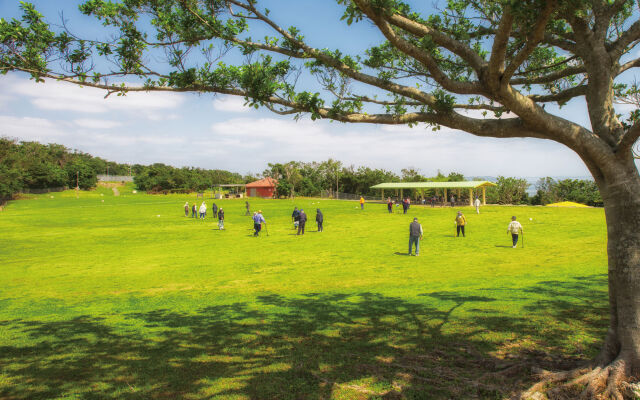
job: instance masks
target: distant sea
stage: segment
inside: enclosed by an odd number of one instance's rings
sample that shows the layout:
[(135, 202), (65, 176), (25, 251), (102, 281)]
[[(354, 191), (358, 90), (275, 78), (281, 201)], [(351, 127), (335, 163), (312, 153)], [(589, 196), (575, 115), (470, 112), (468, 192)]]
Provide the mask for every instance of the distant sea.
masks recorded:
[[(539, 180), (545, 177), (517, 177), (515, 178), (525, 179), (529, 184), (527, 189), (527, 193), (531, 196), (536, 195), (536, 184)], [(593, 180), (592, 176), (552, 176), (550, 177), (557, 181), (568, 179), (587, 180)], [(484, 180), (494, 182), (498, 179), (494, 176), (480, 176), (478, 177), (468, 178), (474, 180)]]

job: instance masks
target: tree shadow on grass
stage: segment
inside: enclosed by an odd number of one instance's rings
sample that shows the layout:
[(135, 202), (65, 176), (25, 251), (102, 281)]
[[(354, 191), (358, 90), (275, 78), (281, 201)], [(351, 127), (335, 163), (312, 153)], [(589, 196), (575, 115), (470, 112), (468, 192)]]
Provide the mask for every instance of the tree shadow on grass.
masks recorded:
[[(514, 339), (533, 340), (563, 346), (564, 326), (541, 331), (536, 322), (541, 310), (566, 325), (582, 324), (584, 329), (599, 336), (606, 330), (606, 297), (600, 296), (601, 276), (580, 277), (563, 282), (544, 282), (519, 290), (518, 296), (533, 295), (523, 307), (532, 314), (516, 318), (502, 316), (487, 308), (500, 299), (482, 295), (468, 295), (451, 292), (430, 292), (422, 295), (423, 303), (374, 293), (310, 293), (295, 297), (285, 297), (274, 294), (259, 296), (256, 302), (203, 307), (191, 313), (177, 312), (166, 309), (124, 315), (126, 324), (115, 326), (100, 317), (85, 316), (63, 321), (0, 321), (5, 331), (24, 339), (16, 344), (0, 346), (0, 398), (48, 398), (63, 397), (131, 399), (138, 398), (207, 398), (224, 397), (254, 399), (327, 399), (333, 397), (355, 399), (396, 399), (501, 398), (517, 392), (530, 383), (529, 366), (545, 357), (519, 347), (483, 340), (483, 333), (494, 332), (510, 334)], [(458, 316), (463, 308), (474, 311)]]

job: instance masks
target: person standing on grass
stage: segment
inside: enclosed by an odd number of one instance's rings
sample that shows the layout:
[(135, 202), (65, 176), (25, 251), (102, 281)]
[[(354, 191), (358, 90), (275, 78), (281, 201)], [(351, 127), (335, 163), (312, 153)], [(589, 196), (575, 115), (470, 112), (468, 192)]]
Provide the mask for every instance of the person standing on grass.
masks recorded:
[(221, 207), (217, 215), (218, 219), (218, 224), (219, 230), (224, 230), (224, 211)]
[(457, 236), (455, 237), (459, 237), (461, 232), (462, 232), (463, 237), (465, 237), (465, 231), (466, 219), (462, 212), (458, 211), (455, 221), (457, 230)]
[(189, 215), (189, 205), (187, 201), (184, 206), (185, 216), (186, 217), (190, 216)]
[(263, 222), (265, 224), (266, 224), (266, 220), (264, 218), (260, 209), (258, 212), (254, 213), (253, 217), (254, 225), (254, 237), (258, 237), (261, 230)]
[(299, 225), (300, 213), (300, 212), (297, 207), (294, 207), (294, 209), (292, 215), (291, 215), (294, 227), (294, 229), (297, 229)]
[(516, 220), (516, 216), (512, 216), (512, 220), (508, 226), (508, 228), (507, 233), (511, 233), (512, 237), (512, 248), (516, 248), (518, 242), (519, 234), (523, 234), (523, 228), (521, 224)]
[(412, 247), (415, 242), (415, 256), (419, 256), (419, 243), (423, 238), (423, 230), (422, 225), (418, 221), (417, 216), (410, 225), (409, 249), (408, 255), (412, 255)]
[(388, 211), (389, 213), (393, 213), (393, 202), (389, 196), (387, 200), (387, 205)]
[(218, 218), (218, 207), (215, 202), (214, 204), (213, 202), (212, 207), (212, 213), (213, 213), (212, 217), (214, 218)]
[(205, 202), (203, 201), (199, 209), (200, 219), (203, 219), (204, 221), (206, 214), (206, 210), (207, 208)]
[(197, 214), (197, 207), (195, 203), (192, 206), (192, 218), (196, 218)]
[(455, 207), (455, 196), (451, 195), (450, 200), (450, 204), (452, 208)]
[(431, 208), (435, 208), (434, 207), (436, 201), (436, 197), (434, 196), (433, 195), (430, 199), (430, 204)]
[(246, 209), (245, 215), (247, 216), (251, 215), (250, 212), (250, 205), (248, 201), (245, 201), (245, 205)]
[(408, 213), (407, 212), (408, 206), (406, 198), (402, 200), (403, 215), (404, 214)]
[(361, 209), (362, 211), (364, 208), (364, 206), (365, 200), (363, 196), (361, 196), (359, 201)]
[(298, 228), (297, 235), (304, 235), (304, 232), (307, 219), (307, 216), (303, 209), (300, 209), (299, 219), (299, 223)]
[(474, 202), (474, 205), (476, 209), (477, 214), (480, 214), (480, 211), (479, 211), (481, 203), (478, 197), (477, 196)]
[(323, 216), (322, 212), (318, 209), (316, 211), (316, 220), (318, 228), (318, 232), (322, 232), (323, 230)]

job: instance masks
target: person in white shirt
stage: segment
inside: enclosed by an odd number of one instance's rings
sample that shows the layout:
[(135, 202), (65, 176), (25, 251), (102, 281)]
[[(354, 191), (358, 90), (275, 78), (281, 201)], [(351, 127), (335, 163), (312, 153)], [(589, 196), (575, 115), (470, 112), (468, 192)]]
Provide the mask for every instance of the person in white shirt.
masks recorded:
[(516, 220), (516, 216), (512, 216), (512, 220), (509, 225), (507, 233), (511, 233), (512, 237), (513, 248), (516, 248), (517, 242), (518, 242), (519, 234), (523, 233), (523, 228), (521, 224), (517, 221)]
[(204, 219), (206, 215), (206, 212), (207, 208), (205, 203), (204, 200), (199, 209), (200, 219)]
[(476, 209), (478, 215), (480, 213), (479, 209), (481, 204), (480, 201), (478, 197), (477, 196), (474, 202), (474, 205)]

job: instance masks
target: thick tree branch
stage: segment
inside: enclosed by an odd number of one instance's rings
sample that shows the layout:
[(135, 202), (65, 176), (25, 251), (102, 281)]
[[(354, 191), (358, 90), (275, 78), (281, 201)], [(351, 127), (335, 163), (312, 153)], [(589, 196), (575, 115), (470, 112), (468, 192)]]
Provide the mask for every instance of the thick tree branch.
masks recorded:
[(544, 75), (535, 77), (527, 78), (526, 77), (520, 78), (511, 79), (510, 84), (513, 85), (540, 84), (551, 83), (564, 78), (575, 75), (585, 73), (587, 69), (582, 65), (577, 66), (572, 66)]
[(290, 34), (265, 15), (252, 6), (244, 4), (236, 0), (228, 0), (229, 2), (247, 10), (266, 23), (287, 40), (295, 44), (303, 50), (308, 58), (313, 58), (360, 82), (373, 86), (423, 102), (428, 105), (433, 106), (437, 105), (435, 97), (429, 94), (412, 87), (401, 85), (366, 74), (357, 71), (341, 61), (307, 45), (307, 44), (297, 39)]
[(616, 76), (632, 68), (635, 68), (640, 67), (640, 58), (634, 60), (632, 60), (620, 66), (619, 70), (617, 71)]
[(555, 9), (557, 4), (556, 0), (547, 0), (543, 9), (529, 37), (527, 38), (525, 46), (514, 56), (512, 60), (506, 68), (503, 75), (503, 80), (509, 80), (515, 72), (533, 52), (542, 40), (543, 39), (546, 27)]
[(640, 122), (637, 122), (629, 128), (620, 139), (615, 148), (617, 152), (622, 151), (630, 151), (633, 145), (640, 137)]
[(415, 59), (425, 66), (430, 73), (432, 78), (445, 89), (454, 93), (461, 94), (481, 94), (484, 92), (478, 83), (453, 81), (440, 68), (436, 60), (426, 52), (403, 39), (394, 32), (391, 25), (381, 17), (375, 14), (366, 0), (353, 0), (356, 4), (376, 25), (384, 36), (389, 40), (389, 42), (402, 52)]
[(540, 95), (531, 95), (527, 97), (535, 102), (540, 103), (556, 102), (561, 103), (565, 103), (573, 98), (583, 96), (586, 94), (587, 89), (587, 85), (582, 85), (573, 87), (560, 92), (554, 94)]
[(497, 90), (500, 85), (501, 78), (504, 72), (505, 64), (506, 51), (513, 23), (513, 17), (509, 7), (505, 7), (504, 11), (493, 42), (491, 54), (488, 66), (488, 73), (487, 80), (490, 84), (493, 90)]
[(430, 36), (434, 42), (450, 51), (463, 59), (478, 73), (486, 64), (485, 60), (469, 46), (464, 43), (457, 40), (432, 28), (419, 23), (405, 17), (399, 14), (395, 14), (388, 16), (384, 16), (385, 19), (395, 26), (405, 30), (419, 37)]
[(613, 60), (617, 60), (627, 51), (629, 46), (634, 42), (640, 39), (640, 19), (634, 23), (612, 44), (610, 48), (609, 53)]

